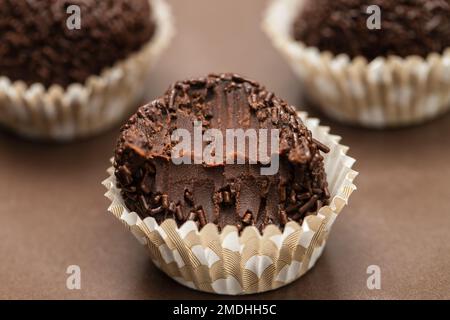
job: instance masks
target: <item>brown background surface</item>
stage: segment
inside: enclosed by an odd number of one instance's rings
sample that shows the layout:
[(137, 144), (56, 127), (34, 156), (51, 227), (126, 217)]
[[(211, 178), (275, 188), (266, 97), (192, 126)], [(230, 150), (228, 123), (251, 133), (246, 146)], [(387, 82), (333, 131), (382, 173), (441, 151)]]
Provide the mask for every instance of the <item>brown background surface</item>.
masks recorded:
[[(31, 143), (0, 131), (0, 298), (57, 298), (156, 299), (189, 298), (208, 299), (221, 297), (190, 290), (172, 281), (153, 266), (145, 250), (121, 224), (105, 211), (109, 203), (103, 196), (104, 188), (99, 184), (105, 177), (118, 132), (116, 128), (110, 132), (88, 140), (65, 145)], [(336, 223), (326, 248), (315, 268), (298, 281), (281, 289), (251, 297), (261, 299), (345, 298), (358, 299), (450, 298), (450, 147), (450, 114), (423, 126), (399, 130), (371, 131), (339, 125), (319, 114), (323, 123), (330, 125), (333, 133), (343, 135), (343, 143), (351, 147), (349, 154), (357, 159), (356, 169), (361, 172), (356, 182), (358, 189), (350, 199), (350, 203)], [(171, 46), (154, 71), (148, 91), (149, 99), (158, 96), (175, 80), (204, 75), (209, 72), (234, 71), (256, 79), (294, 105), (302, 105), (298, 82), (285, 62), (273, 48), (260, 28), (261, 15), (266, 1), (241, 1), (177, 0), (172, 2), (178, 33)], [(82, 273), (82, 290), (66, 290), (66, 267), (73, 264), (80, 265)], [(366, 285), (367, 275), (366, 270), (369, 265), (379, 265), (382, 273), (382, 290), (369, 290)]]

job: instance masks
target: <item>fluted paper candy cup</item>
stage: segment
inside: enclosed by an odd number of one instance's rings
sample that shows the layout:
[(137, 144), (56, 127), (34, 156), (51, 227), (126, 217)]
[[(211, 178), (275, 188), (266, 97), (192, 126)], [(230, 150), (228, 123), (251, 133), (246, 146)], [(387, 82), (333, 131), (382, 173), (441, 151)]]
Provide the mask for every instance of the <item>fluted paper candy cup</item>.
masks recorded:
[(262, 235), (255, 227), (247, 227), (239, 234), (236, 226), (227, 226), (220, 233), (214, 224), (209, 223), (199, 231), (195, 222), (189, 221), (178, 227), (173, 219), (165, 220), (160, 226), (152, 216), (142, 220), (137, 214), (127, 209), (117, 187), (113, 167), (108, 169), (109, 176), (103, 183), (108, 190), (105, 195), (112, 202), (108, 210), (118, 219), (123, 222), (142, 244), (146, 246), (155, 265), (176, 281), (188, 287), (198, 290), (212, 293), (233, 295), (257, 293), (275, 289), (294, 281), (313, 267), (323, 250), (333, 223), (348, 201), (351, 194), (356, 188), (353, 182), (358, 173), (351, 169), (355, 160), (346, 155), (348, 147), (339, 144), (340, 137), (329, 134), (329, 128), (320, 126), (317, 119), (310, 118), (304, 113), (299, 113), (306, 126), (311, 130), (314, 137), (325, 144), (330, 148), (330, 152), (324, 156), (325, 168), (331, 196), (330, 204), (321, 208), (317, 214), (306, 217), (301, 225), (296, 222), (289, 222), (282, 232), (276, 225), (270, 225), (265, 228)]
[(350, 58), (346, 53), (335, 56), (328, 52), (322, 52), (314, 47), (309, 47), (293, 38), (292, 26), (305, 0), (273, 0), (266, 11), (263, 22), (263, 27), (275, 46), (286, 58), (302, 83), (306, 94), (324, 113), (339, 121), (373, 128), (396, 127), (420, 123), (439, 116), (450, 108), (450, 47), (442, 54), (432, 53), (426, 58), (415, 56), (403, 58), (397, 56), (381, 57), (369, 62), (363, 57)]
[(28, 86), (22, 81), (13, 82), (5, 77), (0, 77), (0, 124), (19, 134), (33, 138), (56, 140), (68, 140), (93, 135), (109, 128), (121, 120), (131, 112), (143, 97), (145, 90), (145, 83), (150, 75), (150, 69), (162, 52), (168, 45), (174, 33), (174, 29), (170, 9), (164, 0), (150, 0), (155, 21), (157, 27), (152, 39), (137, 52), (132, 54), (127, 59), (117, 62), (113, 67), (106, 69), (99, 75), (94, 75), (88, 78), (84, 84), (72, 84), (66, 90), (58, 85), (54, 85), (47, 89), (39, 83)]

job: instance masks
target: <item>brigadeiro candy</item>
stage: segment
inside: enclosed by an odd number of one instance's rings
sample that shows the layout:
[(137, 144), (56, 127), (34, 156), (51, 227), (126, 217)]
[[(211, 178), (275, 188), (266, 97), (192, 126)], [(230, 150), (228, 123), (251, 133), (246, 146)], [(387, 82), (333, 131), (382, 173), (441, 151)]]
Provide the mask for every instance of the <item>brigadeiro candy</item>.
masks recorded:
[[(0, 49), (0, 74), (8, 77), (13, 81), (22, 80), (28, 84), (41, 83), (48, 87), (54, 84), (59, 84), (65, 87), (72, 83), (82, 83), (91, 75), (98, 75), (105, 67), (110, 67), (116, 62), (125, 58), (131, 53), (137, 51), (152, 38), (156, 28), (154, 19), (150, 19), (152, 8), (147, 0), (126, 1), (126, 0), (87, 1), (73, 0), (41, 1), (37, 0), (33, 1), (0, 0)], [(80, 29), (69, 29), (67, 25), (69, 16), (66, 9), (72, 5), (78, 5), (80, 9)]]
[[(216, 223), (222, 229), (227, 223), (239, 226), (254, 225), (261, 230), (268, 224), (283, 226), (290, 220), (301, 222), (305, 215), (315, 212), (328, 202), (329, 194), (323, 164), (323, 152), (328, 152), (328, 147), (313, 139), (310, 132), (296, 115), (296, 110), (258, 84), (235, 75), (222, 74), (199, 79), (177, 82), (159, 99), (141, 108), (122, 129), (115, 155), (116, 178), (127, 206), (143, 218), (152, 216), (159, 222), (172, 217), (180, 224), (188, 220), (198, 221), (200, 228), (209, 222)], [(224, 159), (221, 164), (210, 166), (203, 164), (174, 164), (171, 160), (171, 152), (177, 143), (170, 139), (175, 129), (193, 130), (193, 121), (201, 121), (205, 130), (212, 128), (220, 130), (225, 138), (227, 129), (267, 129), (276, 128), (280, 130), (280, 164), (276, 175), (262, 175), (256, 167), (226, 165), (227, 153), (223, 152)]]
[[(416, 55), (424, 57), (433, 52), (442, 54), (446, 48), (450, 47), (450, 0), (376, 0), (371, 2), (356, 0), (319, 0), (311, 1), (307, 0), (300, 12), (293, 25), (294, 38), (312, 47), (316, 47), (322, 51), (329, 51), (336, 55), (343, 53), (352, 57), (363, 56), (370, 60), (383, 56), (396, 55), (402, 57)], [(366, 8), (376, 5), (380, 8), (380, 29), (375, 28), (376, 20), (369, 21), (369, 26), (373, 25), (375, 29), (369, 29), (367, 23), (370, 15), (379, 13)]]
[[(337, 197), (345, 201), (354, 189), (352, 181), (356, 174), (351, 168), (353, 160), (344, 155), (347, 149), (337, 143), (338, 137), (329, 135), (327, 128), (319, 127), (317, 121), (297, 112), (295, 108), (258, 83), (235, 74), (211, 74), (205, 77), (176, 82), (159, 98), (140, 108), (121, 129), (109, 178), (104, 184), (109, 190), (107, 195), (113, 202), (109, 210), (129, 225), (132, 232), (150, 248), (152, 258), (158, 266), (178, 281), (201, 290), (219, 293), (246, 293), (266, 291), (285, 284), (297, 278), (313, 265), (319, 254), (317, 250), (312, 258), (305, 249), (323, 248), (328, 230), (344, 203), (336, 204)], [(268, 266), (275, 271), (254, 282), (247, 282), (244, 275), (249, 270), (256, 272), (252, 260), (263, 254), (267, 257)], [(258, 158), (252, 158), (251, 147), (266, 148), (261, 153), (269, 157), (268, 163), (258, 152)], [(287, 276), (283, 270), (287, 263), (294, 263), (294, 270)], [(196, 135), (202, 136), (200, 156), (196, 147)], [(213, 162), (204, 151), (208, 150), (215, 157)], [(296, 263), (305, 262), (303, 272)], [(239, 141), (239, 132), (247, 137)], [(174, 269), (171, 261), (178, 263), (178, 268)], [(222, 282), (232, 281), (228, 288)], [(318, 239), (311, 240), (315, 233)]]
[(375, 0), (370, 2), (358, 0), (279, 0), (272, 2), (267, 12), (264, 23), (265, 29), (275, 44), (288, 59), (303, 83), (305, 95), (328, 115), (340, 121), (376, 128), (395, 127), (419, 123), (437, 117), (448, 110), (450, 106), (450, 79), (448, 75), (450, 71), (450, 0)]
[(87, 0), (38, 0), (24, 1), (0, 0), (0, 106), (9, 109), (0, 115), (0, 121), (17, 132), (36, 137), (62, 139), (88, 135), (103, 129), (121, 118), (142, 95), (142, 81), (146, 78), (151, 64), (167, 44), (172, 32), (170, 15), (166, 4), (160, 0), (107, 0), (103, 1)]

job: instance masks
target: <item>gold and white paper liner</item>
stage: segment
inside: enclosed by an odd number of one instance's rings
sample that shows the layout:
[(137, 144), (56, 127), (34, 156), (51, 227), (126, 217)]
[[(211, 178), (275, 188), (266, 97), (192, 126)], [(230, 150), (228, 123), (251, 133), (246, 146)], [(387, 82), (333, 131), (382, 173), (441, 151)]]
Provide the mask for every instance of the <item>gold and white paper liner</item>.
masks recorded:
[(363, 56), (352, 59), (347, 55), (342, 54), (335, 56), (328, 52), (320, 52), (316, 47), (308, 47), (304, 44), (293, 39), (292, 26), (304, 0), (272, 0), (264, 16), (263, 27), (275, 46), (285, 57), (303, 84), (305, 93), (329, 116), (340, 121), (374, 128), (395, 127), (420, 123), (438, 116), (450, 109), (450, 47), (442, 54), (432, 53), (426, 59), (416, 56), (404, 58), (393, 56), (386, 58), (379, 57), (369, 63)]
[(39, 83), (28, 86), (22, 81), (11, 82), (7, 77), (0, 77), (0, 123), (19, 134), (33, 138), (56, 140), (69, 140), (96, 134), (109, 128), (119, 121), (135, 108), (142, 98), (145, 92), (145, 83), (150, 75), (150, 68), (168, 45), (174, 33), (174, 27), (170, 8), (164, 0), (150, 0), (153, 14), (157, 26), (154, 36), (140, 51), (132, 54), (126, 59), (117, 63), (112, 67), (103, 71), (101, 75), (95, 75), (88, 78), (84, 84), (72, 84), (66, 90), (58, 85), (54, 85), (47, 89)]
[(351, 194), (356, 188), (353, 182), (358, 173), (351, 169), (355, 160), (346, 155), (348, 147), (339, 144), (340, 137), (328, 134), (330, 128), (319, 126), (318, 119), (308, 118), (306, 113), (298, 113), (314, 136), (332, 149), (325, 157), (325, 168), (332, 198), (330, 205), (321, 208), (318, 214), (306, 217), (301, 226), (296, 222), (289, 222), (282, 233), (277, 226), (271, 225), (264, 229), (262, 237), (256, 227), (246, 227), (240, 236), (235, 226), (228, 226), (220, 233), (214, 224), (209, 223), (199, 232), (195, 223), (191, 221), (186, 222), (179, 229), (173, 219), (166, 220), (159, 226), (152, 216), (141, 220), (136, 213), (128, 211), (117, 187), (113, 167), (108, 169), (109, 177), (102, 183), (108, 190), (105, 195), (112, 202), (108, 209), (117, 218), (123, 222), (142, 244), (146, 246), (155, 265), (175, 280), (184, 285), (197, 290), (213, 293), (233, 295), (263, 292), (283, 286), (300, 277), (313, 266), (323, 250), (332, 225), (340, 212), (347, 203)]

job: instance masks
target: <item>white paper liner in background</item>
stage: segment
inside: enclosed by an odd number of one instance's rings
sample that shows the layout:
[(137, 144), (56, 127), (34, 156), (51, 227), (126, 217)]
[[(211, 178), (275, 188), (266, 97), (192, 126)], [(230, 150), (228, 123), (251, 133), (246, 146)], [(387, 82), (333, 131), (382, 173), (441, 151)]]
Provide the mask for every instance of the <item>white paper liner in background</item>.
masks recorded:
[(151, 40), (137, 52), (132, 54), (124, 60), (117, 63), (112, 67), (104, 70), (100, 75), (94, 75), (88, 78), (84, 84), (73, 84), (65, 89), (58, 85), (54, 85), (47, 89), (39, 82), (28, 87), (23, 81), (13, 82), (5, 77), (0, 77), (0, 123), (16, 133), (33, 138), (56, 140), (68, 140), (93, 135), (109, 128), (116, 124), (137, 107), (144, 95), (146, 88), (145, 84), (150, 75), (150, 69), (163, 51), (168, 45), (174, 33), (173, 19), (170, 8), (164, 0), (150, 0), (152, 11), (156, 24), (156, 30)]
[(346, 53), (335, 56), (328, 52), (322, 52), (314, 47), (309, 47), (293, 38), (292, 31), (293, 24), (305, 0), (272, 0), (264, 16), (263, 27), (275, 46), (285, 57), (303, 84), (303, 91), (312, 101), (328, 115), (338, 121), (376, 128), (405, 126), (423, 122), (436, 117), (450, 109), (450, 47), (443, 54), (431, 53), (426, 59), (416, 56), (404, 58), (396, 56), (385, 58), (379, 57), (369, 63), (364, 57), (350, 58)]
[(283, 286), (297, 279), (312, 267), (322, 252), (334, 221), (348, 201), (351, 194), (356, 188), (353, 182), (358, 173), (351, 169), (356, 160), (346, 155), (348, 147), (339, 144), (340, 137), (329, 134), (329, 127), (319, 126), (318, 119), (308, 118), (306, 113), (299, 113), (306, 126), (311, 130), (314, 137), (330, 147), (331, 151), (325, 155), (325, 169), (332, 199), (330, 205), (322, 207), (317, 214), (306, 217), (301, 226), (296, 222), (289, 222), (282, 233), (277, 226), (270, 225), (264, 229), (262, 237), (256, 227), (246, 227), (240, 236), (235, 226), (227, 226), (220, 234), (214, 224), (209, 223), (199, 232), (196, 224), (190, 220), (178, 228), (174, 219), (168, 219), (159, 226), (152, 216), (141, 220), (136, 213), (128, 211), (117, 187), (113, 167), (108, 169), (109, 177), (102, 183), (108, 190), (105, 195), (112, 202), (108, 209), (117, 218), (124, 223), (140, 242), (146, 246), (155, 265), (176, 281), (193, 289), (212, 293), (233, 295), (263, 292)]

